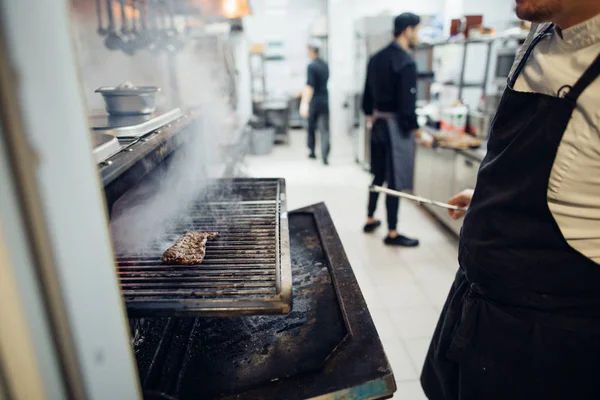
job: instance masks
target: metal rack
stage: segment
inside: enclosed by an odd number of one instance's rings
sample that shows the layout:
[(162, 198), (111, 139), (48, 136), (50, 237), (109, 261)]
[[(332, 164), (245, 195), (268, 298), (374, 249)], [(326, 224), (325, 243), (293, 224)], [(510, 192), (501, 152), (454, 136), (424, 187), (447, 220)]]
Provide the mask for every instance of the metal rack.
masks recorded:
[[(481, 87), (482, 92), (482, 96), (485, 96), (487, 88), (487, 83), (488, 79), (491, 60), (491, 50), (493, 42), (492, 40), (466, 40), (462, 43), (464, 47), (463, 52), (462, 66), (461, 69), (460, 80), (458, 84), (459, 90), (459, 98), (461, 100), (464, 88), (469, 87)], [(466, 82), (465, 77), (465, 73), (467, 57), (467, 47), (471, 44), (480, 44), (483, 43), (487, 45), (486, 65), (485, 65), (483, 81), (480, 83)]]
[[(270, 314), (283, 314), (291, 311), (291, 264), (289, 252), (289, 237), (285, 199), (285, 182), (279, 179), (236, 179), (232, 180), (218, 180), (206, 193), (220, 193), (217, 197), (199, 199), (184, 216), (172, 222), (165, 235), (149, 245), (144, 254), (119, 254), (116, 261), (119, 278), (129, 317), (182, 316), (220, 316)], [(207, 231), (220, 233), (217, 238), (207, 243), (206, 256), (201, 265), (166, 265), (160, 260), (166, 244), (174, 242), (187, 231)]]
[(264, 48), (259, 45), (255, 45), (250, 51), (249, 56), (251, 88), (251, 96), (253, 104), (257, 104), (266, 100), (267, 96), (266, 76), (266, 72)]
[[(495, 38), (487, 38), (485, 39), (469, 39), (447, 42), (440, 42), (429, 44), (424, 44), (417, 47), (416, 51), (423, 50), (436, 47), (436, 46), (457, 45), (462, 45), (463, 47), (461, 70), (458, 82), (442, 82), (443, 85), (450, 86), (454, 86), (458, 87), (458, 99), (462, 99), (464, 88), (481, 88), (483, 97), (486, 93), (491, 61), (492, 48)], [(487, 45), (487, 49), (486, 53), (484, 75), (482, 82), (470, 82), (466, 80), (465, 74), (467, 62), (467, 50), (469, 46), (474, 44), (483, 44)], [(432, 79), (432, 75), (426, 75), (428, 76), (419, 77), (419, 79)]]

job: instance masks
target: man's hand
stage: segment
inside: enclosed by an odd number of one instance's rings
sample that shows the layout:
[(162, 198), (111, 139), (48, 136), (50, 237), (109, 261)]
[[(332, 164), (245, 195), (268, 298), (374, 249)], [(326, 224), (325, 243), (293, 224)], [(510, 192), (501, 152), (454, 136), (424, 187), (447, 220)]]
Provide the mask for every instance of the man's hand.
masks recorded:
[(422, 132), (421, 138), (419, 139), (419, 143), (423, 146), (427, 148), (432, 148), (434, 144), (434, 140), (433, 136), (425, 132)]
[[(468, 189), (452, 197), (448, 202), (450, 205), (454, 205), (463, 208), (468, 208), (471, 202), (473, 196), (474, 190)], [(459, 210), (449, 210), (449, 214), (454, 220), (458, 220), (464, 217), (467, 211)]]
[(369, 131), (372, 127), (373, 123), (373, 116), (371, 115), (366, 115), (365, 117), (366, 123), (366, 127)]
[(309, 116), (309, 104), (302, 102), (301, 102), (299, 110), (300, 116), (305, 119), (307, 119)]
[(418, 142), (418, 143), (427, 148), (429, 148), (433, 147), (435, 141), (433, 137), (433, 136), (426, 132), (421, 129), (416, 129), (418, 130), (413, 131), (414, 134)]

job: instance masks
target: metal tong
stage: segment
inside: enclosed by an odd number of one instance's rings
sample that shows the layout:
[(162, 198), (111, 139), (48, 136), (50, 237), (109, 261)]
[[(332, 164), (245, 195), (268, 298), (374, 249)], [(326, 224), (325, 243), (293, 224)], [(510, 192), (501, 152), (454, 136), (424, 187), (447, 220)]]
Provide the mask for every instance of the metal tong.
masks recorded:
[(411, 200), (420, 203), (428, 204), (447, 209), (461, 211), (466, 211), (467, 208), (460, 207), (437, 201), (406, 193), (382, 187), (375, 185), (370, 186), (370, 191), (375, 192), (383, 193), (394, 196)]

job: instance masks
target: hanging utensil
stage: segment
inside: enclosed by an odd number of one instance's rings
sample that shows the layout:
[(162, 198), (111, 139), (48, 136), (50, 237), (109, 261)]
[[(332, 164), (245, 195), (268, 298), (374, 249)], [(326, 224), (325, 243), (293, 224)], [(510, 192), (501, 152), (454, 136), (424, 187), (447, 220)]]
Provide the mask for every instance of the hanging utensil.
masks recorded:
[(129, 55), (133, 55), (136, 50), (136, 45), (134, 39), (130, 37), (131, 30), (130, 28), (128, 14), (126, 9), (126, 5), (125, 0), (119, 0), (119, 3), (121, 11), (121, 32), (123, 36), (122, 50)]
[(139, 11), (137, 5), (137, 0), (131, 0), (132, 17), (131, 20), (131, 29), (130, 33), (135, 37), (136, 39), (139, 33), (138, 29), (139, 15)]
[(147, 48), (151, 42), (151, 34), (149, 30), (148, 21), (148, 7), (147, 0), (138, 0), (139, 8), (139, 19), (140, 29), (136, 43), (138, 49)]
[(450, 210), (465, 211), (468, 209), (466, 208), (460, 207), (437, 201), (406, 193), (382, 187), (375, 185), (370, 186), (370, 191), (382, 193), (414, 201), (420, 203), (432, 205)]
[(130, 6), (132, 11), (131, 14), (131, 28), (129, 38), (129, 43), (131, 47), (130, 51), (134, 52), (144, 47), (143, 43), (142, 33), (140, 29), (140, 21), (141, 11), (139, 5), (138, 0), (131, 0)]
[(147, 46), (149, 51), (153, 52), (157, 52), (159, 49), (159, 30), (157, 14), (158, 14), (158, 9), (155, 0), (148, 0), (148, 7), (147, 12), (148, 20), (147, 27), (148, 25), (147, 36)]
[(153, 44), (154, 45), (151, 50), (156, 53), (164, 50), (166, 43), (166, 25), (164, 19), (164, 11), (160, 5), (159, 0), (153, 0), (156, 6), (154, 12), (155, 28), (156, 26), (155, 35), (155, 40)]
[(128, 19), (127, 15), (126, 10), (125, 0), (119, 0), (119, 3), (121, 11), (121, 32), (124, 36), (125, 35), (129, 34), (130, 30), (128, 26)]
[(108, 49), (112, 50), (116, 50), (121, 49), (123, 44), (123, 40), (118, 33), (116, 29), (115, 19), (114, 18), (112, 6), (112, 0), (106, 0), (108, 19), (109, 17), (108, 31), (108, 35), (105, 41), (105, 45)]
[(97, 29), (98, 34), (103, 36), (107, 34), (108, 33), (108, 29), (104, 27), (103, 17), (102, 0), (96, 0), (97, 23), (98, 26)]

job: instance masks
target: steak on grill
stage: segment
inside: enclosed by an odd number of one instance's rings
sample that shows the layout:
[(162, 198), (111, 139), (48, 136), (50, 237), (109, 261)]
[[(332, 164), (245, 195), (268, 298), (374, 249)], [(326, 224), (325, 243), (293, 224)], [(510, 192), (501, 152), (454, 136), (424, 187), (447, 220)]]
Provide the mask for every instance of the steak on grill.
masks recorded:
[(162, 261), (167, 264), (192, 265), (201, 264), (206, 254), (206, 246), (207, 240), (213, 240), (217, 237), (218, 233), (214, 232), (199, 232), (188, 232), (178, 239), (176, 243), (164, 252), (162, 257)]

